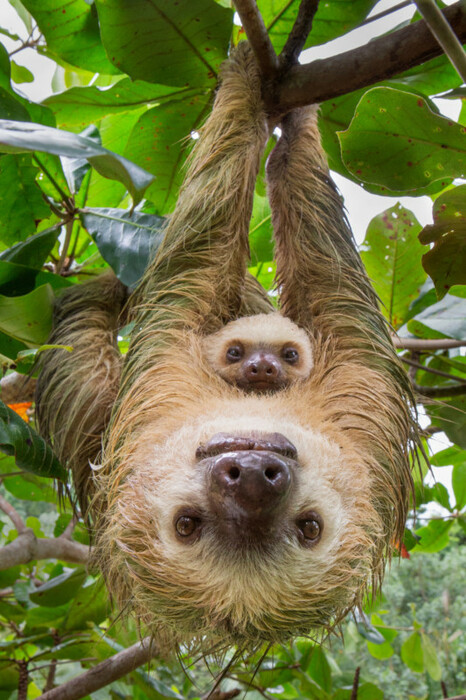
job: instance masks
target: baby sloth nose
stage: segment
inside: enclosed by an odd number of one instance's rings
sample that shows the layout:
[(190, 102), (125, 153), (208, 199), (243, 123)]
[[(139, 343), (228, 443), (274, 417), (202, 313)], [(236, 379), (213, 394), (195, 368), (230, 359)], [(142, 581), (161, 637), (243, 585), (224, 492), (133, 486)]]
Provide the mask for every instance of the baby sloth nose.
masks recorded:
[(268, 520), (286, 498), (291, 486), (291, 471), (287, 462), (287, 458), (272, 452), (264, 451), (242, 451), (225, 453), (216, 457), (211, 472), (211, 504), (218, 515), (225, 518), (247, 521), (255, 521)]
[(260, 381), (271, 382), (275, 381), (280, 376), (280, 366), (275, 356), (271, 353), (263, 351), (259, 351), (252, 354), (244, 364), (244, 375), (246, 380), (254, 382)]

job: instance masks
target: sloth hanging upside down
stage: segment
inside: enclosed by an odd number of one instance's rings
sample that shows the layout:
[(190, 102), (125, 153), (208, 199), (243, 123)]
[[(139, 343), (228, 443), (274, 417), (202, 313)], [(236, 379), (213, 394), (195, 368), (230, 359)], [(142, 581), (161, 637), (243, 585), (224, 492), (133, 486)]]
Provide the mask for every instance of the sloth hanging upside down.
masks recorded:
[(70, 465), (81, 504), (88, 504), (94, 532), (95, 557), (118, 604), (141, 620), (160, 643), (173, 648), (178, 642), (210, 649), (236, 643), (241, 649), (330, 628), (361, 600), (369, 584), (378, 587), (392, 542), (402, 536), (411, 485), (409, 451), (414, 433), (408, 381), (395, 353), (373, 291), (362, 266), (320, 146), (315, 107), (303, 108), (286, 115), (280, 123), (282, 134), (268, 162), (267, 172), (275, 238), (280, 314), (299, 327), (296, 342), (311, 340), (305, 375), (271, 391), (246, 390), (223, 377), (208, 359), (209, 339), (238, 318), (274, 312), (263, 289), (247, 274), (248, 232), (255, 181), (268, 132), (259, 73), (249, 46), (241, 44), (224, 66), (215, 105), (195, 147), (186, 179), (160, 250), (126, 307), (136, 321), (130, 349), (123, 364), (113, 338), (125, 300), (122, 285), (109, 275), (69, 291), (59, 304), (52, 342), (75, 346), (72, 354), (59, 349), (47, 353), (39, 383), (37, 403), (41, 430), (53, 443), (58, 456)]

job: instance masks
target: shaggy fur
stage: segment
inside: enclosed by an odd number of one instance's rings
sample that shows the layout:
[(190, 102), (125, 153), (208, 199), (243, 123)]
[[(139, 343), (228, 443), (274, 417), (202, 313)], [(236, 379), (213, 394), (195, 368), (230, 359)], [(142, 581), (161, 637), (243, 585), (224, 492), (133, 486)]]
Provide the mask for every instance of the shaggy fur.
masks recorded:
[[(186, 642), (208, 650), (233, 643), (245, 648), (331, 627), (362, 600), (369, 584), (379, 585), (392, 541), (402, 536), (410, 489), (409, 448), (414, 433), (409, 386), (357, 253), (319, 144), (315, 108), (299, 110), (282, 120), (282, 136), (269, 160), (268, 173), (275, 234), (281, 311), (312, 336), (315, 367), (308, 378), (272, 395), (246, 395), (220, 378), (206, 361), (202, 340), (238, 317), (271, 310), (265, 295), (245, 277), (254, 182), (267, 135), (267, 116), (262, 105), (260, 77), (251, 53), (243, 43), (226, 63), (214, 107), (197, 143), (184, 185), (161, 248), (134, 296), (135, 328), (104, 445), (100, 468), (93, 471), (96, 490), (91, 511), (95, 527), (95, 553), (110, 590), (122, 609), (132, 612), (167, 647)], [(221, 535), (207, 492), (209, 478), (195, 452), (219, 432), (253, 440), (272, 433), (280, 433), (296, 446), (298, 469), (290, 497), (271, 528), (267, 546), (234, 546)], [(87, 469), (77, 451), (88, 448), (81, 429), (98, 389), (80, 390), (89, 370), (89, 358), (77, 353), (74, 358), (46, 359), (41, 393), (40, 423), (44, 432), (53, 436), (63, 458), (70, 458), (79, 489)], [(109, 351), (114, 320), (107, 314), (107, 338), (92, 340), (94, 329), (65, 303), (57, 342), (68, 343), (75, 328), (87, 348)], [(187, 505), (195, 507), (205, 519), (202, 537), (188, 543), (177, 538), (173, 526), (178, 510)], [(304, 548), (295, 533), (296, 518), (310, 510), (317, 512), (325, 523), (319, 543)], [(93, 320), (96, 303), (84, 289)], [(58, 399), (65, 410), (62, 418), (54, 418)], [(84, 454), (95, 462), (100, 446), (94, 445), (95, 455)]]

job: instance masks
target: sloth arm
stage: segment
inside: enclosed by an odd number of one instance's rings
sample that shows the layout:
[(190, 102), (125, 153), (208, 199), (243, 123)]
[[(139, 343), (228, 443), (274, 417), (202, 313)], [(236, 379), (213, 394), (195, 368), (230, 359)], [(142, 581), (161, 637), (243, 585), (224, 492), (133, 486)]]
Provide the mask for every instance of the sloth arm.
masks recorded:
[(155, 342), (165, 343), (164, 330), (189, 329), (210, 331), (236, 317), (240, 312), (242, 297), (257, 294), (249, 281), (245, 286), (246, 266), (249, 254), (248, 236), (255, 182), (268, 133), (261, 96), (260, 77), (253, 54), (246, 44), (241, 44), (223, 66), (221, 82), (212, 111), (193, 150), (186, 178), (162, 245), (155, 259), (146, 272), (140, 289), (141, 305), (139, 321), (147, 328), (157, 329), (158, 337)]
[[(362, 353), (360, 360), (369, 366), (379, 366), (383, 355), (393, 371), (393, 363), (396, 359), (386, 322), (379, 310), (377, 299), (361, 262), (344, 210), (343, 201), (330, 177), (317, 126), (317, 106), (311, 106), (292, 111), (281, 121), (282, 134), (268, 161), (267, 173), (276, 247), (277, 274), (282, 312), (299, 325), (324, 338), (332, 337), (341, 349), (358, 350)], [(404, 372), (398, 378), (405, 385)]]

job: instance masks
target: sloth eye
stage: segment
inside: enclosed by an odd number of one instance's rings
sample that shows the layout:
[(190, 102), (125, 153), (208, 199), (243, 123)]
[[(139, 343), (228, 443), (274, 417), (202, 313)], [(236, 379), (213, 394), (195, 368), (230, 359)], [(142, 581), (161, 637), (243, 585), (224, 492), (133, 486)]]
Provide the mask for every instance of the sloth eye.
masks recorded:
[(232, 363), (237, 362), (243, 357), (244, 352), (243, 347), (239, 344), (230, 346), (227, 350), (226, 355), (227, 360)]
[(306, 545), (313, 545), (319, 540), (323, 529), (323, 523), (321, 518), (317, 513), (310, 511), (297, 520), (298, 534), (302, 543)]
[(285, 361), (290, 364), (294, 364), (298, 361), (299, 357), (299, 355), (298, 351), (294, 348), (290, 347), (285, 347), (282, 353), (282, 356)]
[(193, 541), (200, 536), (201, 527), (201, 519), (193, 515), (183, 514), (178, 517), (175, 521), (175, 529), (178, 536), (188, 541)]

